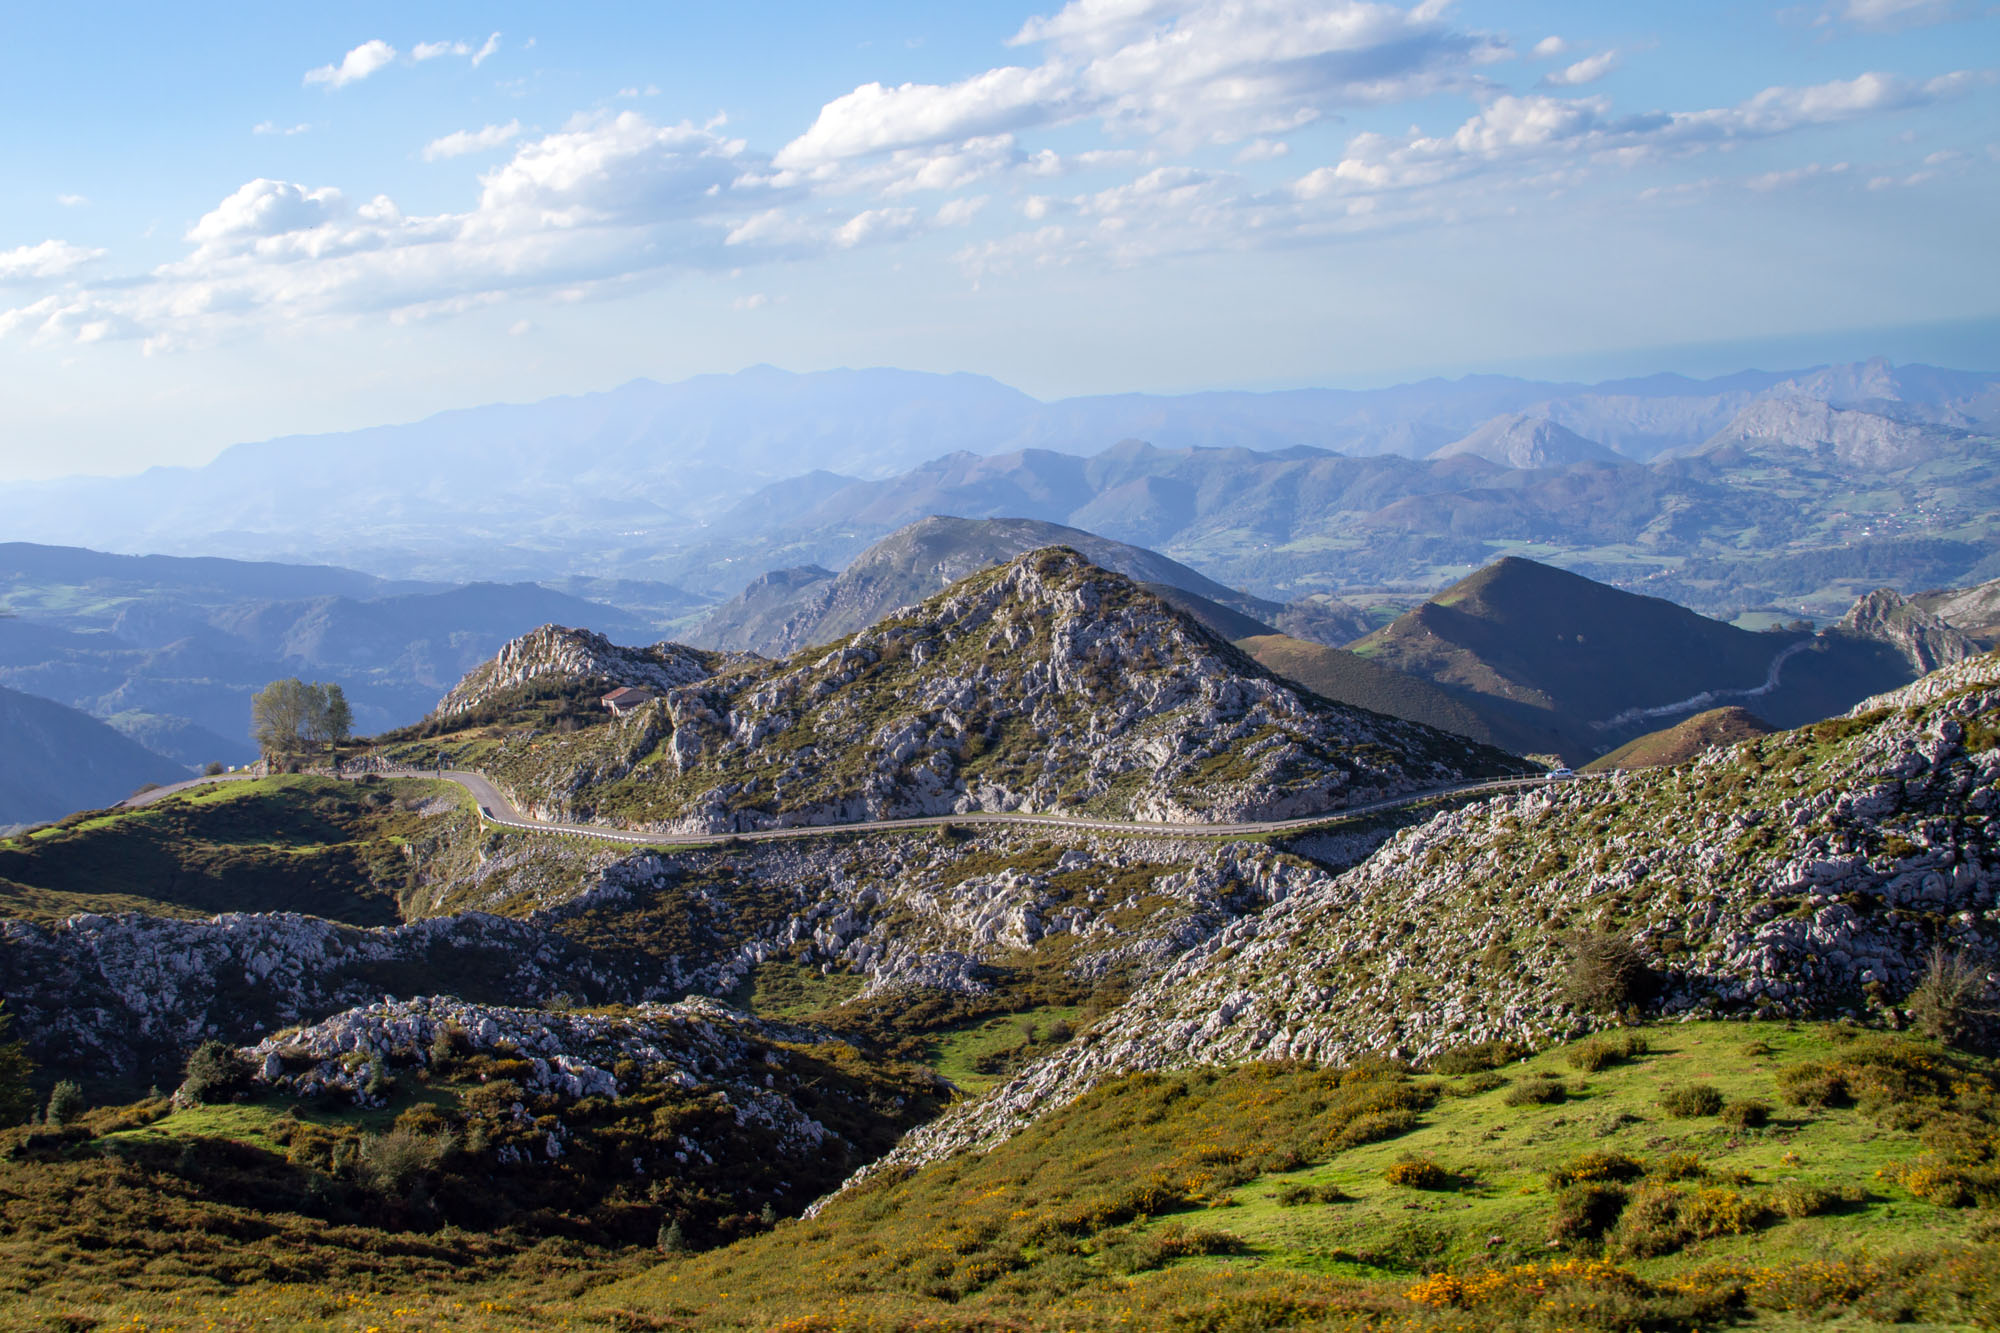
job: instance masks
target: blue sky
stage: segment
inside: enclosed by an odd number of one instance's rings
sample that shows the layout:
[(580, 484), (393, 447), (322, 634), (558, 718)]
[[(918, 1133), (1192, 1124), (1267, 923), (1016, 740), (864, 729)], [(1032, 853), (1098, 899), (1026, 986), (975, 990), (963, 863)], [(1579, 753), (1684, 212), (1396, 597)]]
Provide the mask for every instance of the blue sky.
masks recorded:
[(448, 408), (774, 363), (796, 369), (862, 364), (986, 372), (1037, 394), (1359, 383), (1488, 369), (1588, 376), (1658, 368), (1723, 369), (1729, 357), (1924, 355), (1992, 368), (2000, 294), (2000, 8), (1990, 0), (1804, 0), (1799, 4), (1363, 3), (1356, 0), (1078, 0), (1061, 4), (349, 5), (329, 11), (240, 6), (9, 8), (0, 101), (18, 131), (0, 151), (0, 386), (14, 412), (0, 449), (0, 478), (199, 461), (238, 439), (375, 424)]

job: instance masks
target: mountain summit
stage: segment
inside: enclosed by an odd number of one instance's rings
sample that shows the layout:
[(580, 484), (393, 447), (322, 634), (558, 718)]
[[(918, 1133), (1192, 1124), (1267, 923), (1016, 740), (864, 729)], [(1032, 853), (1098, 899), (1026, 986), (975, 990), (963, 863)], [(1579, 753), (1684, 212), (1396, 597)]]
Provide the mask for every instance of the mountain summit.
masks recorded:
[(1303, 815), (1479, 777), (1522, 771), (1520, 761), (1462, 738), (1325, 700), (1284, 682), (1134, 582), (1061, 547), (1036, 550), (954, 584), (916, 607), (833, 644), (774, 663), (751, 663), (672, 689), (626, 716), (570, 733), (525, 733), (512, 721), (480, 762), (542, 817), (623, 819), (675, 831), (715, 832), (979, 811), (1036, 812), (1165, 821), (1218, 822)]

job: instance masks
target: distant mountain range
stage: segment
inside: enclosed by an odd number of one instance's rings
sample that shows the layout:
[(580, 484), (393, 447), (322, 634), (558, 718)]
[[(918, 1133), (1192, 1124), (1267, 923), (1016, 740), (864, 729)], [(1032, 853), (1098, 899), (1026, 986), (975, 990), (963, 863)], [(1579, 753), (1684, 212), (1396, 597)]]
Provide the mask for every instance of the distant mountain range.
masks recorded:
[(57, 819), (74, 811), (111, 805), (147, 783), (170, 783), (189, 776), (189, 770), (149, 750), (101, 721), (52, 701), (0, 687), (0, 824), (0, 828)]
[[(14, 486), (0, 499), (0, 531), (45, 542), (303, 560), (460, 582), (589, 577), (665, 581), (713, 599), (732, 595), (755, 570), (843, 563), (876, 538), (930, 513), (1040, 518), (1157, 549), (1270, 599), (1390, 583), (1422, 591), (1517, 547), (1623, 582), (1665, 577), (1675, 598), (1718, 612), (1774, 600), (1832, 614), (1862, 588), (1820, 589), (1858, 564), (1824, 561), (1819, 552), (1874, 543), (1872, 583), (1962, 583), (1989, 576), (1992, 450), (1976, 443), (2000, 418), (2000, 376), (1871, 362), (1799, 372), (1748, 372), (1700, 382), (1670, 375), (1586, 385), (1479, 376), (1381, 389), (1103, 396), (1042, 403), (985, 377), (872, 370), (793, 375), (767, 367), (665, 385), (640, 381), (606, 393), (449, 413), (408, 425), (236, 446), (205, 467)], [(1783, 548), (1813, 567), (1745, 572), (1743, 551)], [(1885, 509), (1875, 498), (1888, 488), (1913, 503)]]
[[(399, 725), (422, 715), (456, 679), (510, 638), (551, 619), (638, 639), (657, 636), (659, 624), (648, 617), (535, 585), (396, 583), (342, 568), (206, 559), (119, 556), (81, 549), (0, 543), (0, 603), (14, 613), (0, 619), (0, 684), (54, 700), (96, 716), (181, 765), (254, 759), (248, 735), (250, 695), (273, 679), (290, 675), (341, 683), (363, 732)], [(689, 604), (683, 594), (657, 586), (628, 588), (640, 602)]]

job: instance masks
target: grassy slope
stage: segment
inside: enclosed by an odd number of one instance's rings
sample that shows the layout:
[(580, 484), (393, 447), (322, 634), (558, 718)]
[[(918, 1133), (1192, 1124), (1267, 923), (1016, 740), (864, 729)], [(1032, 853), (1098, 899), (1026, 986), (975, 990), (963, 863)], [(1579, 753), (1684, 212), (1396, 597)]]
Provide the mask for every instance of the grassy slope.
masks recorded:
[[(1953, 1264), (1990, 1234), (1983, 1211), (1928, 1203), (1897, 1182), (1897, 1164), (1922, 1161), (1953, 1113), (1980, 1127), (1995, 1125), (1992, 1067), (1912, 1042), (1890, 1043), (1825, 1027), (1716, 1022), (1647, 1030), (1650, 1053), (1581, 1073), (1560, 1049), (1505, 1068), (1487, 1092), (1470, 1076), (1410, 1079), (1277, 1065), (1122, 1079), (998, 1148), (842, 1196), (818, 1217), (709, 1255), (674, 1261), (598, 1294), (594, 1302), (709, 1328), (1256, 1328), (1393, 1326), (1482, 1328), (1561, 1325), (1564, 1305), (1616, 1304), (1622, 1317), (1576, 1324), (1684, 1328), (1740, 1321), (1757, 1327), (1807, 1327), (1805, 1316), (1890, 1310), (1933, 1326), (1957, 1326), (1966, 1302), (1991, 1301), (1989, 1255), (1975, 1273)], [(1671, 1154), (1690, 1154), (1706, 1177), (1664, 1187), (1733, 1211), (1745, 1228), (1647, 1255), (1665, 1233), (1634, 1224), (1601, 1242), (1573, 1238), (1550, 1246), (1556, 1195), (1546, 1173), (1589, 1152), (1626, 1154), (1661, 1176)], [(1861, 1107), (1803, 1108), (1781, 1104), (1777, 1072), (1817, 1060), (1855, 1058), (1892, 1049), (1896, 1090), (1861, 1094)], [(1745, 1130), (1714, 1116), (1674, 1120), (1659, 1105), (1664, 1091), (1689, 1082), (1716, 1089), (1728, 1103), (1760, 1098), (1776, 1108), (1767, 1126)], [(1459, 1309), (1410, 1298), (1453, 1290), (1425, 1274), (1505, 1271), (1527, 1263), (1538, 1272), (1491, 1280)], [(1803, 1184), (1848, 1191), (1858, 1200), (1819, 1216), (1757, 1215), (1774, 1200), (1803, 1197)], [(1407, 1158), (1431, 1159), (1451, 1177), (1445, 1189), (1408, 1189), (1386, 1181), (1387, 1168)], [(1508, 1106), (1507, 1091), (1548, 1072), (1570, 1091), (1558, 1104)], [(1341, 1202), (1284, 1202), (1311, 1187), (1328, 1187)], [(1549, 1275), (1549, 1265), (1575, 1264), (1581, 1280)]]
[[(189, 919), (230, 911), (298, 911), (357, 925), (395, 924), (403, 899), (416, 891), (421, 869), (474, 832), (466, 795), (452, 783), (397, 779), (364, 786), (312, 777), (280, 777), (195, 788), (139, 809), (90, 812), (0, 841), (0, 916), (53, 922), (79, 912), (139, 911)], [(439, 799), (462, 808), (447, 815), (422, 815), (418, 809)]]
[(1685, 762), (1713, 746), (1731, 744), (1771, 733), (1774, 729), (1748, 711), (1737, 706), (1704, 711), (1676, 725), (1642, 736), (1589, 763), (1583, 771), (1598, 772), (1666, 766)]
[(1456, 698), (1428, 681), (1381, 664), (1359, 654), (1279, 634), (1241, 638), (1234, 644), (1266, 669), (1329, 699), (1446, 730), (1490, 744), (1499, 744), (1494, 728), (1480, 715), (1474, 703)]

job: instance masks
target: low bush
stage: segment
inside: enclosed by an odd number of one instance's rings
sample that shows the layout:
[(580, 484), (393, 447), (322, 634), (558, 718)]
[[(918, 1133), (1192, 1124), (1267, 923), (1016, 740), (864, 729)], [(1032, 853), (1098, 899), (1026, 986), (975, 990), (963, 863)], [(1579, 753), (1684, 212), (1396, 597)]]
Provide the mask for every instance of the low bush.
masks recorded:
[(1609, 1043), (1594, 1036), (1588, 1040), (1571, 1046), (1565, 1054), (1565, 1060), (1571, 1067), (1583, 1072), (1592, 1073), (1597, 1072), (1615, 1063), (1622, 1057)]
[(1567, 1000), (1579, 1010), (1594, 1013), (1619, 1013), (1636, 1007), (1652, 994), (1657, 981), (1640, 951), (1630, 940), (1606, 930), (1574, 935), (1570, 942), (1571, 959), (1567, 987)]
[(1550, 1241), (1566, 1244), (1598, 1240), (1616, 1224), (1627, 1203), (1629, 1193), (1620, 1184), (1572, 1183), (1558, 1190), (1548, 1231)]
[(1383, 1174), (1386, 1183), (1403, 1188), (1423, 1190), (1445, 1190), (1454, 1183), (1452, 1175), (1432, 1160), (1418, 1156), (1400, 1160), (1390, 1165)]
[(1391, 1110), (1367, 1112), (1349, 1119), (1331, 1141), (1331, 1146), (1338, 1150), (1355, 1147), (1399, 1136), (1416, 1127), (1419, 1117), (1409, 1110), (1395, 1109)]
[(1836, 1188), (1796, 1181), (1784, 1181), (1769, 1192), (1769, 1204), (1778, 1213), (1788, 1218), (1804, 1218), (1838, 1211), (1844, 1207), (1865, 1201), (1865, 1192), (1853, 1187)]
[(1701, 1187), (1689, 1190), (1674, 1184), (1648, 1184), (1633, 1191), (1608, 1243), (1615, 1252), (1631, 1258), (1646, 1258), (1671, 1253), (1694, 1241), (1723, 1235), (1748, 1234), (1769, 1220), (1772, 1212), (1764, 1202), (1721, 1187)]
[(72, 1080), (62, 1080), (54, 1085), (46, 1107), (45, 1123), (53, 1127), (69, 1123), (81, 1115), (86, 1108), (86, 1103), (80, 1086)]
[(1523, 1058), (1531, 1052), (1522, 1044), (1509, 1040), (1494, 1040), (1451, 1048), (1429, 1061), (1429, 1072), (1444, 1075), (1466, 1075), (1494, 1069)]
[(1312, 1204), (1328, 1204), (1351, 1201), (1351, 1197), (1338, 1186), (1330, 1182), (1315, 1184), (1295, 1184), (1284, 1187), (1276, 1194), (1276, 1202), (1283, 1207), (1294, 1207)]
[(1772, 1108), (1764, 1101), (1752, 1098), (1730, 1102), (1720, 1112), (1721, 1120), (1736, 1129), (1751, 1129), (1764, 1127), (1769, 1121)]
[(1776, 1081), (1780, 1099), (1790, 1105), (1807, 1108), (1843, 1107), (1852, 1104), (1852, 1095), (1847, 1071), (1834, 1065), (1817, 1062), (1807, 1062), (1785, 1068), (1778, 1073)]
[(186, 1101), (209, 1104), (226, 1102), (249, 1087), (255, 1072), (249, 1060), (228, 1044), (214, 1039), (201, 1044), (189, 1059), (179, 1094)]
[(1978, 1045), (1987, 1036), (1996, 1012), (1986, 1001), (1988, 967), (1974, 956), (1939, 945), (1930, 950), (1924, 974), (1904, 1003), (1914, 1026), (1925, 1035), (1959, 1046)]
[(1596, 1182), (1624, 1182), (1634, 1180), (1647, 1173), (1644, 1166), (1636, 1160), (1622, 1153), (1592, 1150), (1586, 1152), (1551, 1170), (1547, 1177), (1550, 1187), (1558, 1190), (1574, 1184)]
[(1519, 1107), (1560, 1103), (1566, 1099), (1567, 1091), (1560, 1079), (1552, 1075), (1543, 1075), (1519, 1081), (1509, 1088), (1503, 1099), (1506, 1106)]
[(1671, 1118), (1686, 1119), (1717, 1115), (1722, 1110), (1724, 1102), (1722, 1095), (1712, 1087), (1699, 1084), (1687, 1084), (1668, 1089), (1659, 1097), (1659, 1106)]
[(1704, 1179), (1710, 1174), (1697, 1153), (1683, 1151), (1669, 1154), (1653, 1166), (1647, 1173), (1653, 1180), (1666, 1182)]

